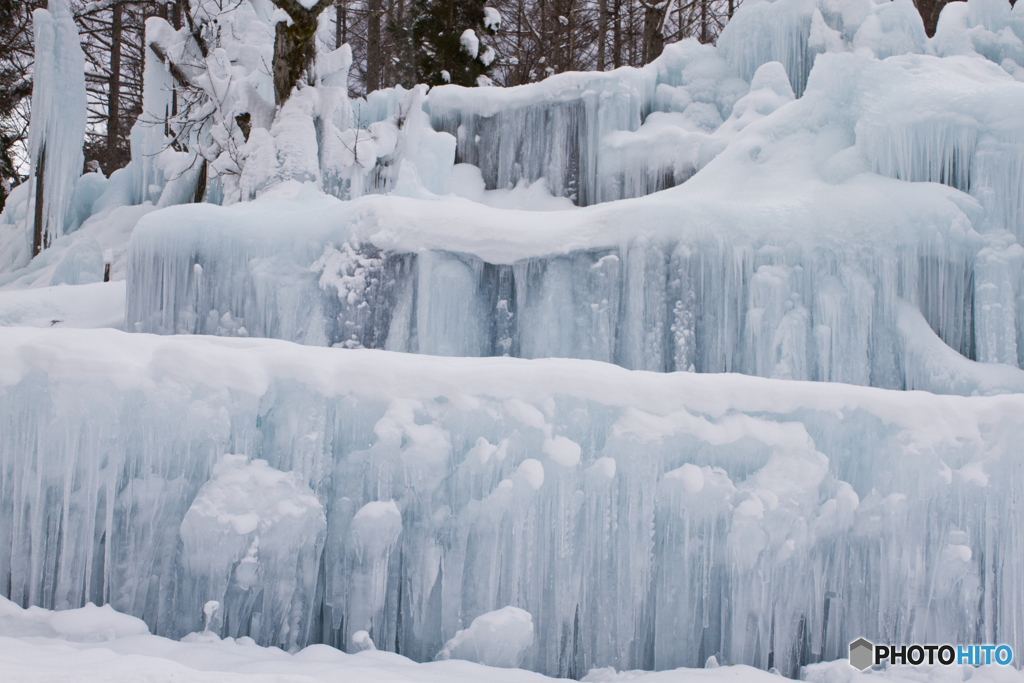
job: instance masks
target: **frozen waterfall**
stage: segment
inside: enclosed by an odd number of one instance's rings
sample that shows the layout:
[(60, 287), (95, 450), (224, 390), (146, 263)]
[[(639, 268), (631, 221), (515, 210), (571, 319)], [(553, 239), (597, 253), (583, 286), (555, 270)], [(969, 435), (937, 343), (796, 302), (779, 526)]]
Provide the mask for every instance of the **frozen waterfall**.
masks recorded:
[(708, 656), (793, 674), (805, 663), (844, 656), (846, 643), (859, 635), (901, 642), (970, 642), (977, 635), (1021, 649), (1024, 572), (1020, 506), (1011, 501), (1024, 483), (1017, 451), (1024, 420), (1022, 395), (968, 398), (721, 375), (635, 373), (592, 361), (436, 358), (384, 352), (316, 349), (276, 341), (8, 328), (0, 331), (0, 413), (9, 427), (0, 434), (2, 572), (15, 602), (66, 610), (90, 600), (142, 618), (156, 633), (178, 637), (203, 628), (203, 605), (214, 599), (223, 606), (213, 630), (287, 648), (318, 642), (353, 648), (352, 635), (365, 629), (378, 647), (428, 661), (479, 616), (511, 604), (530, 613), (536, 635), (522, 665), (551, 675), (580, 676), (592, 667), (663, 668), (700, 666)]
[[(1024, 464), (1024, 28), (1024, 2), (981, 0), (949, 4), (930, 40), (910, 0), (746, 0), (714, 47), (684, 40), (644, 68), (564, 74), (518, 88), (393, 88), (350, 99), (344, 91), (353, 54), (345, 47), (318, 56), (304, 86), (278, 110), (271, 104), (272, 2), (241, 3), (224, 19), (223, 44), (202, 61), (203, 83), (224, 105), (192, 129), (165, 117), (175, 88), (166, 60), (196, 61), (187, 31), (150, 17), (146, 68), (145, 115), (132, 133), (133, 162), (107, 179), (91, 173), (74, 189), (70, 234), (36, 261), (11, 247), (0, 263), (28, 266), (0, 276), (0, 286), (55, 285), (44, 294), (21, 297), (9, 319), (45, 327), (0, 327), (0, 591), (18, 605), (65, 609), (107, 603), (171, 638), (240, 637), (293, 651), (310, 644), (399, 653), (419, 662), (462, 658), (578, 679), (597, 667), (664, 669), (736, 662), (796, 677), (805, 664), (841, 658), (857, 636), (891, 643), (1006, 643), (1024, 653)], [(45, 328), (97, 317), (78, 309), (99, 299), (80, 285), (102, 277), (99, 241), (110, 251), (115, 280), (101, 292), (113, 321), (126, 291), (125, 331)], [(0, 228), (27, 224), (28, 193), (19, 189), (0, 218)], [(2, 229), (1, 250), (23, 233)]]

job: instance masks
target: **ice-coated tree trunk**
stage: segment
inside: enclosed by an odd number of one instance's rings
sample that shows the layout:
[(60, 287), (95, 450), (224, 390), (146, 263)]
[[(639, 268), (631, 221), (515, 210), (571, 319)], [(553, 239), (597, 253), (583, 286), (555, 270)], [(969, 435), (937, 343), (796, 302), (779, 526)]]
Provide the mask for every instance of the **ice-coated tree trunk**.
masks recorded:
[(29, 144), (31, 171), (36, 191), (36, 204), (33, 216), (33, 255), (37, 255), (63, 232), (71, 202), (71, 197), (83, 167), (83, 145), (86, 121), (86, 94), (84, 72), (84, 57), (77, 28), (67, 0), (49, 0), (48, 9), (36, 9), (33, 15), (35, 57)]
[(291, 19), (291, 23), (279, 22), (276, 26), (273, 67), (275, 98), (276, 104), (280, 107), (289, 97), (292, 90), (306, 74), (315, 57), (316, 52), (315, 37), (318, 17), (334, 0), (320, 0), (310, 8), (305, 7), (296, 0), (273, 0), (274, 4), (285, 11)]

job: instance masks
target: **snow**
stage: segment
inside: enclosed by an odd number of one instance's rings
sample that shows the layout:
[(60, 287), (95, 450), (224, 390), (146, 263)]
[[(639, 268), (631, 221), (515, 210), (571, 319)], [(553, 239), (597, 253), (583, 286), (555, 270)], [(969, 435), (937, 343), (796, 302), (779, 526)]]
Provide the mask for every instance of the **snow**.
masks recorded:
[(100, 327), (123, 328), (125, 300), (125, 281), (105, 283), (101, 282), (77, 286), (60, 286), (21, 290), (0, 290), (0, 325), (11, 326), (54, 327), (59, 326), (89, 328)]
[(451, 191), (454, 195), (495, 208), (528, 211), (562, 211), (576, 209), (575, 205), (567, 198), (554, 196), (548, 191), (546, 179), (541, 178), (530, 184), (523, 178), (512, 188), (487, 190), (482, 174), (479, 168), (470, 164), (461, 163), (452, 166)]
[(52, 611), (34, 607), (23, 609), (6, 599), (0, 596), (0, 637), (13, 638), (55, 639), (71, 643), (91, 644), (102, 643), (143, 635), (149, 636), (149, 631), (145, 623), (138, 619), (115, 611), (109, 604), (98, 607), (91, 603), (81, 608), (64, 611)]
[(501, 23), (501, 17), (499, 11), (492, 7), (483, 7), (484, 15), (484, 25), (488, 30), (496, 31), (500, 29)]
[(460, 35), (460, 43), (463, 51), (465, 51), (471, 58), (475, 59), (478, 57), (480, 41), (475, 32), (471, 29), (467, 29)]
[[(254, 645), (249, 639), (189, 638), (182, 642), (118, 629), (114, 626), (141, 621), (89, 606), (67, 612), (68, 616), (89, 615), (90, 631), (114, 637), (98, 642), (84, 642), (64, 636), (53, 637), (46, 623), (55, 614), (35, 607), (26, 611), (0, 597), (0, 662), (12, 680), (30, 683), (60, 679), (84, 682), (129, 681), (144, 683), (182, 679), (188, 681), (246, 683), (266, 680), (268, 676), (283, 683), (337, 680), (339, 676), (354, 683), (388, 680), (412, 682), (443, 679), (455, 683), (486, 680), (502, 683), (541, 683), (554, 680), (528, 671), (492, 668), (459, 660), (450, 660), (418, 664), (395, 654), (371, 650), (349, 655), (319, 644), (294, 654)], [(859, 673), (842, 661), (806, 667), (803, 679), (815, 683), (858, 683), (869, 680), (963, 683), (1016, 683), (1022, 675), (1011, 668), (992, 665), (979, 667), (917, 667), (897, 666), (879, 671)], [(743, 665), (657, 672), (593, 669), (582, 680), (594, 683), (666, 683), (684, 678), (702, 683), (771, 683), (779, 679), (771, 674)]]

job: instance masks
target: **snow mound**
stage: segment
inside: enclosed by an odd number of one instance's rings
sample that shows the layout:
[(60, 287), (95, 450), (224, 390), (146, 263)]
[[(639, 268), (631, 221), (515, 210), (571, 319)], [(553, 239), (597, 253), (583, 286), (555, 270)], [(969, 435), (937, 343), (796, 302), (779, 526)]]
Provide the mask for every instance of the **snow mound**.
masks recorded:
[(105, 643), (132, 636), (150, 633), (147, 625), (140, 619), (115, 611), (109, 604), (100, 606), (89, 603), (82, 608), (52, 611), (33, 606), (23, 609), (0, 595), (0, 638), (24, 638), (29, 637), (50, 638), (77, 643)]
[(502, 668), (515, 668), (520, 666), (528, 648), (532, 646), (534, 639), (534, 629), (531, 615), (524, 610), (510, 606), (475, 617), (469, 628), (458, 631), (455, 635), (436, 656), (435, 660), (459, 659)]

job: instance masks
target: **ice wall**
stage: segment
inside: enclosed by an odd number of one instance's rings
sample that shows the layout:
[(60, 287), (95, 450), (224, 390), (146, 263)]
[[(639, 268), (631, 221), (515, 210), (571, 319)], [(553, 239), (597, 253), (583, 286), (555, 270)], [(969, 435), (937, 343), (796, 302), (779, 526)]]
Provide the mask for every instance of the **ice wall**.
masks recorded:
[[(916, 306), (940, 340), (967, 359), (1017, 366), (1019, 362), (1021, 249), (1015, 236), (1024, 226), (1006, 210), (1018, 196), (1010, 172), (1020, 160), (1011, 149), (979, 142), (1023, 133), (1024, 88), (987, 60), (909, 55), (880, 61), (857, 55), (822, 55), (802, 99), (793, 101), (781, 64), (765, 64), (755, 75), (753, 89), (736, 103), (732, 137), (700, 172), (679, 187), (646, 197), (566, 212), (526, 212), (495, 209), (456, 198), (372, 198), (343, 203), (295, 188), (289, 198), (237, 207), (176, 209), (149, 216), (140, 223), (130, 246), (128, 330), (159, 333), (246, 334), (324, 345), (378, 348), (440, 355), (592, 358), (644, 370), (736, 371), (759, 376), (906, 387), (908, 373), (921, 377), (897, 325), (898, 300)], [(971, 168), (989, 168), (991, 183), (962, 173), (969, 157)]]
[(860, 636), (894, 642), (968, 642), (977, 638), (1021, 647), (1024, 572), (1020, 508), (1011, 501), (1024, 483), (1017, 453), (1024, 417), (1022, 395), (972, 398), (718, 375), (636, 373), (590, 361), (443, 358), (301, 347), (278, 341), (127, 335), (118, 331), (0, 329), (0, 527), (0, 584), (16, 603), (66, 610), (93, 601), (142, 618), (157, 633), (177, 637), (204, 628), (203, 605), (220, 602), (207, 628), (288, 648), (319, 641), (351, 649), (353, 633), (366, 629), (377, 647), (430, 661), (479, 616), (510, 606), (529, 612), (535, 636), (522, 664), (551, 675), (580, 676), (593, 667), (659, 668), (702, 665), (707, 657), (795, 674), (800, 664), (844, 656), (847, 642)]
[[(211, 243), (207, 238), (213, 224), (225, 225), (218, 211), (202, 215), (187, 212), (174, 220), (173, 249), (166, 246), (164, 230), (142, 230), (133, 245), (128, 319), (135, 331), (273, 337), (314, 345), (384, 349), (449, 356), (577, 357), (615, 363), (626, 368), (659, 371), (736, 372), (767, 377), (841, 382), (908, 389), (908, 376), (934, 376), (933, 391), (960, 393), (938, 367), (923, 370), (907, 344), (944, 343), (971, 367), (970, 359), (1017, 366), (1016, 284), (1023, 255), (1017, 243), (986, 245), (979, 237), (943, 246), (939, 240), (897, 245), (884, 256), (866, 248), (826, 249), (767, 241), (750, 243), (719, 238), (673, 242), (641, 238), (621, 247), (573, 251), (566, 255), (528, 258), (509, 264), (492, 264), (476, 256), (433, 250), (409, 254), (388, 252), (346, 236), (343, 226), (296, 238), (292, 233), (265, 236), (237, 254), (230, 232)], [(899, 305), (904, 301), (928, 323), (909, 337), (899, 331)], [(1024, 373), (1004, 366), (1002, 390), (1024, 389)], [(186, 239), (178, 225), (185, 220), (195, 226)], [(143, 259), (148, 251), (159, 251), (160, 259)]]
[[(669, 46), (659, 59), (642, 69), (624, 68), (608, 73), (572, 73), (555, 75), (539, 83), (509, 88), (471, 89), (455, 86), (432, 88), (427, 103), (434, 127), (457, 136), (457, 162), (480, 166), (488, 189), (509, 189), (523, 179), (531, 183), (543, 177), (554, 195), (572, 198), (580, 206), (647, 194), (683, 182), (702, 165), (700, 154), (686, 154), (687, 147), (700, 146), (701, 138), (687, 139), (686, 133), (711, 133), (730, 115), (734, 103), (748, 91), (748, 81), (740, 80), (712, 48), (691, 40)], [(637, 131), (653, 112), (676, 114), (669, 139), (653, 143), (647, 137), (615, 137), (615, 133)], [(663, 159), (650, 153), (661, 145), (662, 157), (669, 150), (694, 159)], [(704, 163), (714, 155), (708, 151), (703, 158)]]
[[(459, 137), (458, 161), (479, 165), (489, 189), (502, 189), (544, 177), (555, 194), (570, 197), (581, 206), (648, 194), (686, 181), (716, 155), (736, 132), (727, 119), (762, 65), (781, 63), (796, 96), (802, 97), (819, 54), (853, 52), (882, 59), (911, 53), (978, 58), (1013, 78), (1024, 80), (1024, 25), (1006, 0), (976, 0), (944, 9), (935, 39), (928, 40), (919, 14), (910, 0), (876, 3), (869, 0), (753, 0), (745, 3), (725, 28), (716, 48), (690, 40), (668, 46), (661, 57), (641, 69), (621, 69), (605, 74), (560, 74), (537, 84), (485, 91), (448, 86), (432, 90), (428, 103), (434, 126)], [(943, 122), (924, 106), (908, 106), (936, 129), (904, 129), (901, 134), (915, 137), (895, 143), (871, 157), (878, 162), (877, 171), (906, 179), (945, 182), (965, 190), (980, 183), (995, 190), (994, 203), (1020, 237), (1020, 134), (997, 124), (987, 140), (978, 140), (977, 120), (947, 111)], [(905, 155), (899, 161), (883, 158), (887, 155)]]

